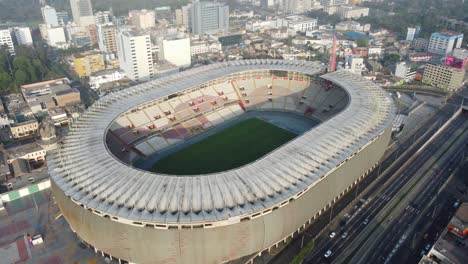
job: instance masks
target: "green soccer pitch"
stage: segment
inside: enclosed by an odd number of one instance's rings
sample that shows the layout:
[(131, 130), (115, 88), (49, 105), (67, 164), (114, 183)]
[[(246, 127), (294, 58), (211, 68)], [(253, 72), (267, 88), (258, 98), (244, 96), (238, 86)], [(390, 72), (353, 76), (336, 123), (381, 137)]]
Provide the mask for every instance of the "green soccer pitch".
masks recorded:
[(258, 159), (297, 136), (297, 135), (267, 122), (256, 118), (251, 118), (224, 130), (160, 160), (153, 165), (152, 172), (177, 175), (190, 175), (205, 174), (223, 171), (236, 168)]

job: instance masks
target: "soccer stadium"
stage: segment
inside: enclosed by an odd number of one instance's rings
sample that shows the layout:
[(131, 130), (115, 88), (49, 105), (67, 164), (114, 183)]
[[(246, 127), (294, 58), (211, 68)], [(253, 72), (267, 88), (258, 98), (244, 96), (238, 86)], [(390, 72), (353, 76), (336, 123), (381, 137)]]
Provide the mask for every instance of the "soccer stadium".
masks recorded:
[(272, 60), (243, 60), (214, 64), (185, 71), (126, 89), (101, 98), (76, 122), (57, 150), (47, 157), (55, 199), (70, 226), (83, 242), (98, 253), (123, 263), (224, 263), (252, 256), (270, 248), (295, 235), (331, 206), (369, 173), (378, 163), (390, 140), (394, 110), (391, 98), (374, 83), (345, 71), (326, 73), (323, 64), (315, 62)]

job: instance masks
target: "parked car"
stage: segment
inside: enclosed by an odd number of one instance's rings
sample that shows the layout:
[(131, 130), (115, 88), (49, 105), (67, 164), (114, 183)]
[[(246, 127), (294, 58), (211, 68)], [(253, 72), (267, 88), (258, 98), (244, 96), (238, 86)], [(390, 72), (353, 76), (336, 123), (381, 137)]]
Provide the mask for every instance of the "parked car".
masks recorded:
[(349, 232), (344, 232), (341, 237), (343, 238), (343, 239), (347, 237), (348, 233)]
[(334, 238), (336, 235), (335, 231), (334, 233), (333, 231), (329, 236), (330, 238)]
[(325, 258), (331, 257), (330, 256), (332, 253), (331, 249), (330, 251), (329, 249), (324, 255)]
[(363, 222), (364, 225), (368, 225), (366, 224), (370, 221), (369, 220), (367, 217)]

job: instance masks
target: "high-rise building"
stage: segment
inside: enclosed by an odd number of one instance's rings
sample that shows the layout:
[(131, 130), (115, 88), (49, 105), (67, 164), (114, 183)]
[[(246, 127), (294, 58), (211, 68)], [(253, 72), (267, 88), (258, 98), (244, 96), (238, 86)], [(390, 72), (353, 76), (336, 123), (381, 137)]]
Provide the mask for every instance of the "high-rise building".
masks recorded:
[(412, 41), (416, 38), (418, 37), (420, 29), (419, 27), (408, 27), (407, 32), (406, 41)]
[(71, 10), (72, 10), (73, 20), (77, 25), (82, 26), (88, 26), (94, 24), (94, 19), (92, 7), (91, 0), (70, 0)]
[(175, 12), (175, 19), (176, 25), (180, 26), (183, 25), (183, 16), (182, 9), (176, 9)]
[(49, 25), (52, 27), (56, 27), (60, 25), (59, 24), (57, 13), (54, 7), (52, 7), (47, 5), (41, 8), (42, 17), (44, 22), (44, 24)]
[(57, 13), (58, 22), (60, 26), (64, 26), (69, 22), (70, 22), (69, 14), (65, 11), (61, 12), (57, 12), (56, 15)]
[(126, 74), (129, 79), (136, 81), (146, 81), (153, 78), (154, 73), (153, 64), (152, 48), (151, 45), (150, 34), (139, 31), (139, 30), (126, 27), (122, 27), (117, 30), (116, 37), (118, 55), (120, 67)]
[(106, 23), (108, 24), (103, 24), (97, 25), (98, 42), (99, 48), (102, 52), (109, 53), (116, 53), (117, 51), (116, 36), (116, 27), (115, 25), (111, 23)]
[(10, 55), (15, 55), (15, 52), (13, 42), (11, 36), (10, 30), (8, 29), (4, 29), (6, 30), (0, 30), (0, 48), (2, 48), (5, 46), (7, 46), (8, 52), (9, 50)]
[(95, 18), (95, 23), (96, 25), (110, 23), (108, 22), (112, 22), (112, 15), (111, 11), (100, 11), (94, 14)]
[(148, 28), (155, 27), (156, 15), (154, 10), (149, 10), (143, 9), (141, 10), (133, 10), (129, 11), (129, 20), (131, 24), (132, 25), (141, 29), (146, 29)]
[(32, 45), (33, 43), (33, 42), (30, 29), (29, 27), (17, 27), (13, 29), (18, 45)]
[(191, 53), (190, 38), (183, 34), (184, 35), (170, 35), (160, 38), (159, 43), (159, 58), (167, 61), (179, 67), (187, 67), (191, 65)]
[(188, 4), (190, 5), (183, 6), (181, 9), (182, 9), (182, 23), (186, 30), (191, 32), (192, 18), (192, 4)]
[(197, 34), (214, 34), (220, 32), (228, 31), (229, 27), (229, 7), (225, 4), (214, 2), (205, 2), (195, 1), (192, 3), (191, 14), (191, 29), (192, 33)]
[(440, 32), (432, 33), (429, 42), (428, 48), (428, 52), (440, 55), (445, 55), (451, 53), (456, 48), (460, 48), (463, 41), (464, 34), (460, 33), (451, 31), (447, 31), (445, 32)]
[(425, 69), (424, 67), (423, 81), (444, 89), (455, 90), (462, 86), (464, 81), (465, 73), (465, 68), (460, 69), (458, 68), (445, 65), (426, 64)]
[(89, 76), (93, 73), (100, 71), (105, 70), (104, 58), (102, 53), (93, 51), (89, 52), (83, 53), (73, 55), (74, 68), (79, 77), (84, 77)]

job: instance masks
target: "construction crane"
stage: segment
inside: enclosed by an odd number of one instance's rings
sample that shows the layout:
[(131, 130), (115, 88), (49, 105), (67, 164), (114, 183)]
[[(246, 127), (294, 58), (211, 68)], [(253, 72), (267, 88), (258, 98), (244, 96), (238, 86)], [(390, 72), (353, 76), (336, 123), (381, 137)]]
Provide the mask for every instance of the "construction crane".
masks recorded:
[(328, 72), (333, 72), (336, 70), (337, 56), (336, 58), (337, 46), (337, 36), (335, 31), (333, 38), (333, 45), (330, 58), (328, 69)]

